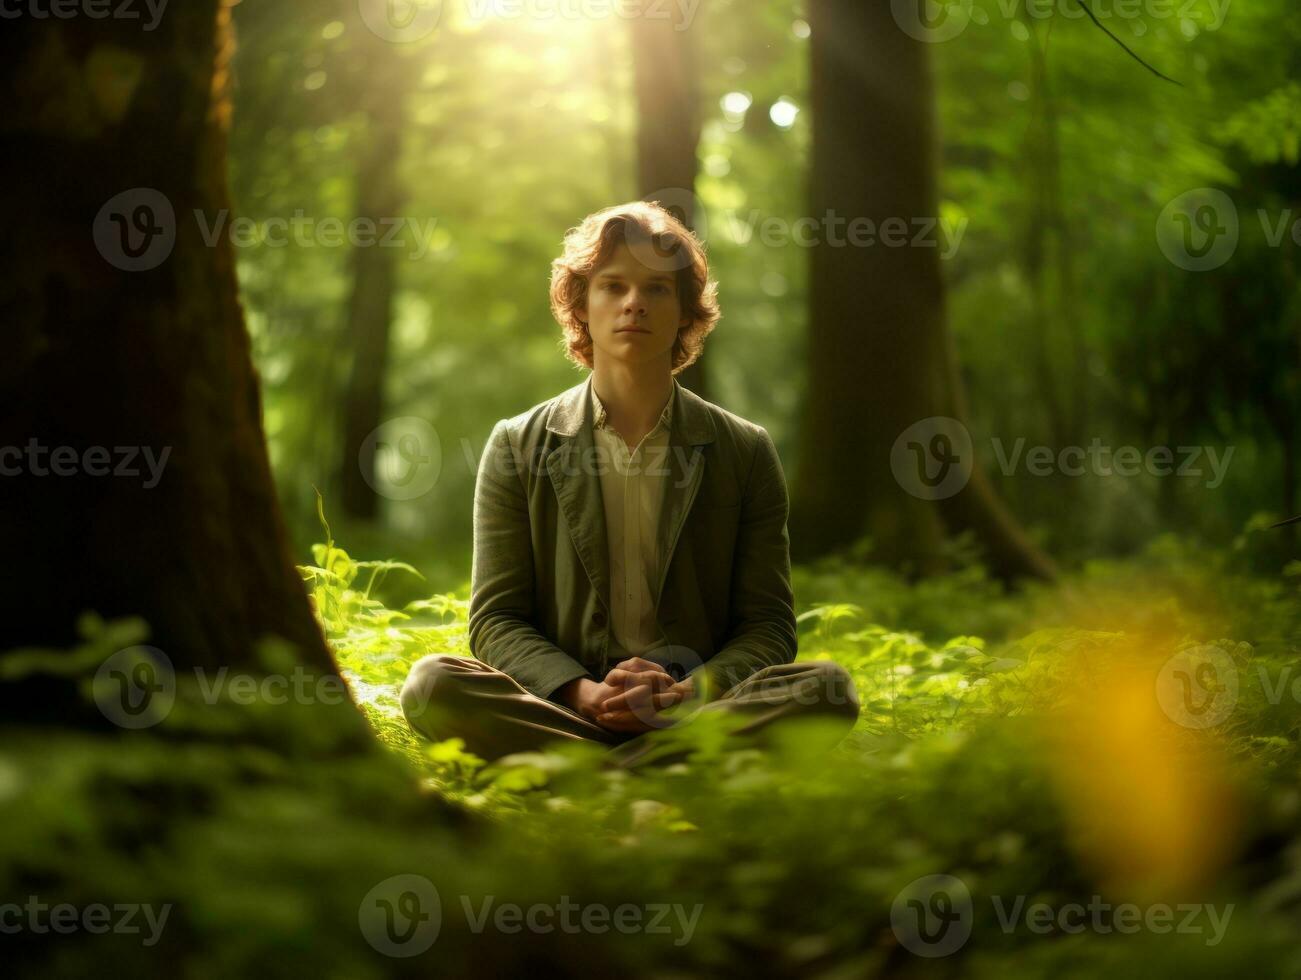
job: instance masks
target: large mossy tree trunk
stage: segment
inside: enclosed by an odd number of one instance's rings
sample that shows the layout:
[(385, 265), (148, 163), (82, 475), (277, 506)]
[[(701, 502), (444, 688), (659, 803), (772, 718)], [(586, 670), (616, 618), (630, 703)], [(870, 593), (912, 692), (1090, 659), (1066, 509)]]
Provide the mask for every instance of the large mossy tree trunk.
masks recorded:
[[(833, 552), (868, 533), (875, 558), (917, 574), (945, 568), (945, 537), (970, 528), (995, 573), (1005, 578), (1051, 575), (1050, 563), (1031, 545), (996, 498), (982, 468), (969, 458), (970, 477), (960, 491), (945, 499), (922, 499), (907, 491), (895, 477), (890, 458), (897, 438), (914, 423), (942, 416), (963, 420), (965, 405), (946, 318), (938, 247), (886, 246), (881, 237), (868, 247), (822, 237), (811, 250), (809, 374), (790, 524), (793, 556), (805, 560)], [(911, 243), (918, 220), (938, 218), (934, 132), (934, 97), (926, 44), (913, 39), (893, 20), (890, 3), (863, 3), (858, 0), (814, 0), (809, 10), (812, 31), (811, 106), (813, 125), (810, 214), (819, 218), (829, 212), (843, 220), (870, 218), (879, 230), (887, 219), (903, 219)]]
[[(180, 667), (256, 666), (255, 643), (271, 636), (290, 642), (303, 665), (319, 674), (336, 671), (291, 558), (270, 471), (258, 388), (237, 289), (229, 227), (225, 158), (230, 10), (225, 0), (188, 0), (168, 6), (154, 30), (122, 19), (14, 19), (5, 22), (0, 62), (11, 104), (0, 122), (0, 189), (7, 226), (0, 250), (5, 329), (0, 446), (23, 448), (0, 481), (0, 534), (7, 571), (0, 601), (4, 647), (70, 645), (80, 613), (144, 617), (154, 644)], [(55, 717), (56, 705), (33, 704), (10, 684), (3, 699), (6, 712), (22, 700), (27, 714)], [(57, 455), (69, 476), (51, 469)]]

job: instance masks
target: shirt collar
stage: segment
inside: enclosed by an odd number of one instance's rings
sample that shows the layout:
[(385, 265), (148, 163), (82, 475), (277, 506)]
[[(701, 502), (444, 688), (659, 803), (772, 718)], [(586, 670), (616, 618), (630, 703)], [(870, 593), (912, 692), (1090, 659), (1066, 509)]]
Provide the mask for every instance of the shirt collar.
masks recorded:
[[(595, 386), (589, 386), (593, 411), (593, 429), (603, 429), (608, 426), (607, 411), (595, 391)], [(659, 419), (657, 427), (661, 424), (666, 431), (671, 428), (672, 418), (677, 386), (675, 383)]]

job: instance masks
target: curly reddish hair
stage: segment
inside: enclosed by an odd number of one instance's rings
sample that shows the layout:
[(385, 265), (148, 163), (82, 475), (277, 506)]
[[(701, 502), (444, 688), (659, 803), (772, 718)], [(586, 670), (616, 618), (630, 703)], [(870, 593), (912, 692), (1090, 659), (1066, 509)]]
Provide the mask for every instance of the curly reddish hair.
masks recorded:
[(706, 338), (721, 316), (717, 298), (717, 282), (709, 278), (708, 261), (702, 244), (680, 220), (656, 202), (635, 201), (594, 212), (564, 234), (563, 255), (553, 260), (550, 287), (550, 309), (562, 329), (561, 345), (567, 357), (578, 366), (593, 369), (593, 342), (586, 324), (578, 316), (585, 310), (589, 280), (620, 244), (628, 244), (640, 257), (666, 272), (674, 270), (682, 315), (690, 317), (690, 322), (679, 330), (672, 352), (672, 374), (677, 374), (699, 358)]

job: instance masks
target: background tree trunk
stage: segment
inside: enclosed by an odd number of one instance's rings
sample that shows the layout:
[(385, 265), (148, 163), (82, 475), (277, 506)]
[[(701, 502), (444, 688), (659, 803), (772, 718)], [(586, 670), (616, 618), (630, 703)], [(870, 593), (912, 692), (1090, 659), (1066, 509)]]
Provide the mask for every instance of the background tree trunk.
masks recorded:
[[(677, 5), (650, 4), (630, 20), (638, 123), (637, 162), (639, 198), (661, 203), (694, 231), (694, 189), (697, 172), (697, 150), (700, 136), (699, 85), (692, 30)], [(703, 356), (677, 375), (679, 382), (701, 396), (708, 398)]]
[(894, 21), (889, 4), (838, 0), (814, 0), (809, 9), (812, 32), (811, 91), (813, 127), (810, 214), (819, 220), (829, 212), (845, 221), (865, 216), (874, 222), (878, 234), (872, 246), (829, 245), (825, 234), (811, 251), (809, 372), (798, 475), (792, 496), (792, 551), (797, 560), (817, 557), (870, 534), (874, 558), (919, 574), (945, 568), (945, 535), (972, 529), (992, 569), (1003, 577), (1051, 575), (1051, 564), (1030, 545), (997, 501), (975, 458), (964, 461), (972, 473), (962, 490), (944, 500), (923, 500), (906, 491), (895, 478), (890, 459), (897, 438), (914, 423), (941, 416), (963, 419), (964, 401), (945, 319), (944, 292), (937, 247), (888, 247), (881, 241), (883, 221), (902, 218), (909, 243), (916, 230), (913, 220), (938, 218), (932, 91), (927, 45), (907, 36)]
[[(344, 404), (344, 451), (340, 472), (342, 505), (349, 517), (374, 520), (378, 513), (378, 497), (374, 490), (375, 445), (366, 443), (367, 437), (381, 424), (384, 405), (383, 382), (387, 372), (393, 304), (401, 249), (372, 245), (352, 248), (352, 291), (348, 308), (346, 330), (353, 357)], [(377, 243), (386, 232), (381, 220), (396, 217), (406, 198), (399, 175), (404, 115), (402, 110), (407, 72), (402, 71), (407, 59), (395, 53), (375, 65), (376, 77), (368, 78), (368, 96), (363, 103), (368, 119), (367, 131), (360, 145), (356, 183), (356, 217), (371, 218), (379, 229)]]
[[(8, 227), (4, 238), (6, 351), (0, 384), (6, 392), (0, 446), (44, 448), (44, 462), (17, 461), (19, 473), (0, 479), (0, 534), (10, 572), (0, 603), (5, 647), (70, 645), (79, 613), (143, 616), (151, 628), (150, 640), (181, 666), (254, 665), (254, 642), (277, 636), (296, 646), (301, 662), (321, 673), (335, 670), (290, 555), (269, 468), (258, 389), (236, 284), (228, 230), (225, 146), (229, 8), (220, 0), (189, 0), (171, 5), (151, 32), (130, 19), (17, 19), (6, 23), (0, 68), (13, 101), (0, 124), (0, 186)], [(61, 446), (76, 457), (71, 476), (48, 471)], [(166, 462), (153, 486), (142, 446)], [(27, 701), (31, 713), (53, 716), (57, 706)], [(3, 711), (14, 709), (22, 697), (8, 686)], [(128, 451), (138, 475), (116, 473)]]

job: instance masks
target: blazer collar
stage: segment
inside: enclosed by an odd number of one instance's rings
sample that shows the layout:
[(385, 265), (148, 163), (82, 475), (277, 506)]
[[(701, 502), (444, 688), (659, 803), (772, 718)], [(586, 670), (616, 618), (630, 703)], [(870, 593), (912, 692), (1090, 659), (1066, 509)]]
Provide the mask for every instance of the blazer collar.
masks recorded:
[[(676, 437), (675, 441), (683, 445), (704, 445), (716, 440), (716, 428), (705, 401), (673, 377), (674, 392), (671, 400), (672, 414), (671, 430)], [(575, 437), (585, 425), (590, 429), (592, 423), (591, 394), (592, 376), (590, 372), (585, 380), (556, 397), (548, 414), (546, 426), (548, 430), (567, 437)]]

